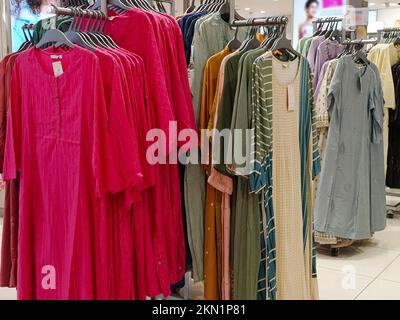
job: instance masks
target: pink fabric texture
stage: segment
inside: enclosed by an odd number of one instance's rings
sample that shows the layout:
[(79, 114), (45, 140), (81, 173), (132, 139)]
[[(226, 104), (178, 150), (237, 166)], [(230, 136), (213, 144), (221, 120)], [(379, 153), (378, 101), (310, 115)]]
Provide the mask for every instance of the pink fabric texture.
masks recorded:
[[(149, 129), (160, 128), (168, 135), (170, 123), (176, 121), (178, 130), (196, 128), (179, 26), (172, 17), (135, 9), (114, 18), (107, 26), (107, 31), (121, 47), (120, 49), (97, 49), (92, 52), (77, 46), (67, 50), (50, 48), (43, 51), (33, 48), (19, 54), (13, 69), (4, 153), (4, 180), (14, 181), (19, 173), (21, 177), (20, 189), (19, 228), (10, 229), (7, 223), (4, 246), (8, 247), (9, 239), (19, 231), (18, 247), (17, 286), (19, 299), (142, 299), (170, 293), (170, 286), (182, 279), (185, 271), (185, 252), (178, 164), (160, 164), (150, 165), (145, 157), (149, 144), (145, 139)], [(4, 282), (10, 277), (12, 254), (8, 250), (1, 259), (5, 263)], [(166, 155), (184, 143), (173, 140), (167, 142)]]

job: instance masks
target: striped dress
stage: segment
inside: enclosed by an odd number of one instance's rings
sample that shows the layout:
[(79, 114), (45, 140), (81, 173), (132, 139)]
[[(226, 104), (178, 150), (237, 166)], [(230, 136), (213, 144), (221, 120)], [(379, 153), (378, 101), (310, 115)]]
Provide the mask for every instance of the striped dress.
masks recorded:
[(320, 171), (320, 163), (315, 123), (311, 73), (308, 62), (303, 58), (285, 64), (273, 58), (271, 52), (267, 52), (253, 63), (252, 94), (252, 117), (251, 122), (254, 129), (254, 156), (252, 160), (252, 172), (249, 177), (250, 191), (259, 194), (262, 200), (264, 210), (260, 210), (261, 253), (259, 271), (258, 298), (275, 299), (314, 299), (318, 297), (316, 281), (315, 250), (314, 234), (312, 222), (312, 180)]

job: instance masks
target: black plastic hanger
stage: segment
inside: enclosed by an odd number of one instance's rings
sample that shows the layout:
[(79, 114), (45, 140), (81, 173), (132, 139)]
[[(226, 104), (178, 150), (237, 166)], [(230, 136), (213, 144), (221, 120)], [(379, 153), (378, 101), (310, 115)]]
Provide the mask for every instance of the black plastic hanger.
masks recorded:
[(41, 48), (45, 45), (50, 44), (59, 44), (63, 46), (68, 46), (66, 47), (73, 48), (74, 44), (66, 37), (64, 33), (57, 29), (51, 29), (47, 31), (46, 31), (41, 40), (37, 43), (35, 47), (40, 49)]
[[(281, 31), (279, 27), (276, 25), (270, 25), (268, 29), (270, 31), (269, 33), (269, 37), (264, 40), (264, 41), (261, 45), (262, 47), (267, 49), (271, 49), (273, 45), (276, 41), (281, 35)], [(269, 22), (276, 23), (278, 22), (278, 18), (276, 17), (271, 18), (273, 19), (269, 19), (268, 18)]]
[(18, 48), (18, 52), (22, 52), (26, 50), (32, 46), (33, 44), (33, 38), (28, 29), (29, 28), (30, 28), (34, 25), (31, 25), (25, 24), (22, 28), (23, 33), (25, 40), (21, 45), (19, 49)]
[[(71, 7), (71, 11), (72, 10), (74, 14), (74, 18), (67, 32), (64, 34), (67, 39), (73, 43), (91, 51), (96, 51), (96, 47), (91, 43), (87, 43), (89, 42), (84, 40), (86, 39), (79, 33), (80, 26), (79, 23), (79, 18), (80, 14), (82, 14), (79, 8), (77, 8)], [(59, 42), (57, 42), (55, 46), (57, 48), (63, 45), (63, 43)]]
[(104, 28), (108, 21), (107, 15), (103, 12), (101, 11), (97, 11), (100, 17), (100, 18), (98, 26), (92, 26), (92, 29), (89, 34), (97, 38), (99, 38), (100, 43), (102, 43), (104, 47), (107, 47), (115, 49), (119, 48), (112, 38), (112, 37), (104, 33)]
[(316, 37), (320, 35), (323, 29), (323, 27), (324, 23), (320, 20), (317, 20), (316, 25), (317, 23), (317, 30), (314, 32), (313, 37)]
[[(108, 0), (107, 3), (110, 6), (117, 8), (122, 9), (126, 11), (131, 9), (131, 7), (130, 7), (125, 4), (120, 1), (122, 0)], [(90, 7), (92, 10), (96, 10), (101, 8), (101, 0), (96, 0), (96, 2)]]
[[(89, 27), (90, 26), (93, 19), (92, 16), (89, 17), (86, 23), (85, 29), (82, 32), (82, 24), (84, 20), (83, 18), (84, 16), (84, 10), (80, 8), (77, 8), (78, 12), (80, 12), (82, 18), (78, 27), (76, 31), (81, 38), (82, 36), (83, 41), (84, 41), (89, 45), (95, 48), (98, 46), (96, 42), (92, 40), (92, 38), (88, 35)], [(96, 12), (98, 11), (92, 11), (93, 14), (96, 15)]]
[[(257, 33), (258, 27), (252, 27), (252, 29), (250, 31), (248, 38), (244, 41), (242, 45), (239, 49), (240, 52), (246, 52), (257, 48), (260, 47), (260, 42), (257, 38)], [(251, 18), (248, 20), (250, 23), (254, 23), (255, 18)]]
[(128, 4), (136, 5), (135, 6), (144, 10), (150, 11), (154, 11), (154, 7), (153, 9), (148, 2), (144, 0), (126, 0), (124, 1)]
[(234, 37), (227, 45), (227, 46), (231, 51), (235, 51), (239, 49), (241, 47), (242, 43), (242, 42), (237, 39), (239, 28), (236, 28)]
[[(290, 60), (294, 60), (299, 57), (301, 57), (301, 54), (294, 49), (292, 45), (292, 43), (286, 36), (286, 26), (284, 23), (281, 28), (281, 37), (278, 38), (274, 43), (271, 48), (273, 52), (287, 53), (289, 54), (288, 59)], [(283, 22), (284, 17), (281, 17), (279, 21)]]
[(365, 65), (369, 65), (370, 63), (370, 62), (367, 57), (367, 56), (363, 50), (364, 44), (363, 46), (362, 41), (361, 39), (360, 43), (355, 45), (355, 51), (352, 56), (354, 61), (357, 63), (361, 63), (360, 62)]
[(207, 0), (194, 11), (197, 12), (204, 12), (211, 13), (211, 10), (215, 4), (215, 1), (211, 0)]
[(93, 10), (94, 19), (89, 18), (89, 19), (83, 32), (81, 32), (81, 35), (85, 37), (87, 41), (88, 41), (93, 44), (94, 47), (101, 47), (105, 48), (109, 47), (107, 43), (100, 37), (92, 31), (97, 30), (99, 21), (101, 17), (101, 11), (97, 10), (95, 10), (94, 12)]
[(328, 38), (329, 40), (338, 41), (340, 40), (342, 36), (342, 32), (338, 29), (339, 22), (337, 21), (334, 26), (334, 28), (332, 32), (331, 33)]
[(328, 22), (326, 31), (324, 35), (327, 40), (330, 37), (334, 30), (334, 27), (335, 23), (333, 18), (329, 18), (328, 20), (329, 20)]
[[(67, 37), (66, 37), (64, 33), (57, 29), (48, 29), (44, 34), (40, 41), (34, 46), (39, 49), (45, 46), (50, 44), (68, 47), (73, 49), (74, 45)], [(55, 24), (57, 27), (57, 15), (56, 13), (56, 19)]]
[(195, 0), (192, 0), (190, 6), (186, 9), (185, 14), (185, 15), (191, 13), (196, 9)]

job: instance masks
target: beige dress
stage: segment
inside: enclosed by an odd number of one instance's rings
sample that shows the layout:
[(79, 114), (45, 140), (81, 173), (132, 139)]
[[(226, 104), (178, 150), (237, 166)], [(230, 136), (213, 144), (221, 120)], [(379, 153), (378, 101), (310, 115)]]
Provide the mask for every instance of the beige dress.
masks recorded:
[(303, 224), (302, 211), (301, 178), (301, 165), (299, 142), (299, 116), (300, 94), (300, 71), (299, 60), (285, 63), (273, 58), (273, 109), (272, 116), (274, 144), (273, 155), (273, 163), (274, 205), (276, 234), (277, 288), (277, 300), (302, 300), (313, 299), (317, 298), (316, 285), (310, 287), (311, 279), (307, 278), (306, 266), (309, 259), (305, 254), (302, 228), (298, 227)]

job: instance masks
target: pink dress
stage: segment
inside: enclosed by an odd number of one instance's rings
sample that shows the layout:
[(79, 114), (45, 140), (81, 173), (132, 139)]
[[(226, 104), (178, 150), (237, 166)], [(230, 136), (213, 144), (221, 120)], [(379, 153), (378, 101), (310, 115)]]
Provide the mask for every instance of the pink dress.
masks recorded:
[[(172, 150), (176, 150), (178, 146), (175, 140), (169, 140), (169, 126), (172, 121), (177, 121), (178, 130), (188, 128), (195, 129), (194, 116), (186, 71), (182, 74), (184, 60), (180, 61), (178, 57), (183, 58), (183, 47), (175, 45), (180, 34), (169, 17), (143, 11), (138, 9), (133, 9), (120, 16), (113, 17), (111, 22), (106, 27), (106, 32), (123, 48), (138, 55), (143, 59), (145, 72), (148, 82), (148, 108), (150, 108), (152, 117), (151, 128), (160, 128), (167, 134), (167, 153)], [(145, 218), (150, 219), (153, 245), (157, 270), (156, 274), (163, 294), (168, 295), (170, 291), (170, 285), (175, 283), (182, 279), (185, 271), (185, 246), (182, 221), (182, 212), (178, 165), (155, 165), (155, 171), (158, 176), (153, 192), (145, 196), (151, 197), (149, 202), (143, 201), (143, 205), (150, 206), (143, 211), (148, 212)]]
[[(93, 53), (76, 46), (68, 51), (50, 49), (46, 51), (31, 49), (19, 55), (14, 69), (8, 117), (4, 167), (4, 178), (8, 180), (15, 179), (18, 170), (21, 176), (20, 197), (20, 213), (18, 255), (18, 299), (96, 299), (106, 297), (107, 293), (98, 288), (105, 280), (106, 274), (103, 269), (107, 264), (104, 254), (107, 243), (105, 210), (100, 210), (100, 198), (107, 192), (122, 192), (130, 182), (141, 180), (141, 172), (132, 169), (133, 177), (121, 172), (108, 131), (109, 125), (100, 69), (99, 60)], [(61, 69), (53, 66), (54, 61), (61, 63)], [(55, 69), (60, 76), (55, 77)]]

